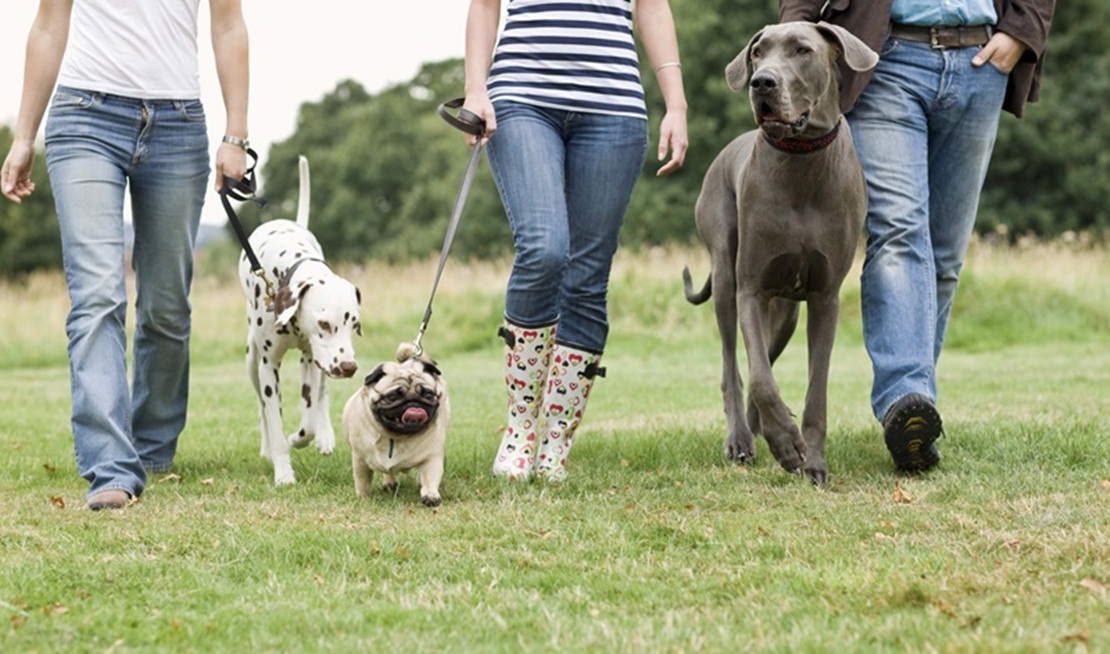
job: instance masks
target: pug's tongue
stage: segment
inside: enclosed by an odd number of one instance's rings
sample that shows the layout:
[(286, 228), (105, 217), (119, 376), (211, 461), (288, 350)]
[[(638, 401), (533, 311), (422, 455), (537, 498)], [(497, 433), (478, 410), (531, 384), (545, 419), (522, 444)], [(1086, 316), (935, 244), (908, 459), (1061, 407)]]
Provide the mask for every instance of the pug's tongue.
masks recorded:
[(422, 424), (428, 420), (428, 414), (424, 409), (419, 407), (411, 407), (406, 409), (401, 418), (402, 422), (408, 424)]

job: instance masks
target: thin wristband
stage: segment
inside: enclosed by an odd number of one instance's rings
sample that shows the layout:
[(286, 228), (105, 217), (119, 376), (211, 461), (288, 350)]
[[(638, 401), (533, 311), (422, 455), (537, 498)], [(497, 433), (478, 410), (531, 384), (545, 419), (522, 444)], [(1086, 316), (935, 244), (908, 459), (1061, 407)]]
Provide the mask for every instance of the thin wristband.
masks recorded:
[(663, 69), (669, 67), (676, 67), (680, 69), (682, 68), (681, 62), (676, 61), (672, 62), (668, 62), (661, 64), (654, 69), (655, 73), (659, 72)]
[(227, 135), (224, 135), (221, 139), (223, 143), (227, 143), (240, 148), (246, 152), (249, 148), (249, 140)]

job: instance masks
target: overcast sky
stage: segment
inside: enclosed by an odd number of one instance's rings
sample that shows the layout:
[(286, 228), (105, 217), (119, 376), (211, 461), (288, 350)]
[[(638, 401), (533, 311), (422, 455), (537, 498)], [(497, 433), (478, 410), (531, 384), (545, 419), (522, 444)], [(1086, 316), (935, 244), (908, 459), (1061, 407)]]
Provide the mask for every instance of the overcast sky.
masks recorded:
[[(423, 63), (463, 56), (465, 21), (469, 0), (317, 0), (309, 2), (286, 0), (242, 0), (251, 43), (250, 141), (264, 159), (272, 142), (287, 139), (294, 130), (298, 107), (305, 102), (319, 100), (343, 79), (355, 79), (373, 93), (389, 85), (411, 79)], [(0, 21), (0, 123), (13, 125), (19, 108), (26, 40), (39, 3), (34, 0), (5, 0)], [(224, 129), (224, 113), (208, 37), (208, 1), (201, 0), (201, 79), (214, 149)], [(205, 222), (223, 222), (222, 209), (214, 197), (206, 201)]]

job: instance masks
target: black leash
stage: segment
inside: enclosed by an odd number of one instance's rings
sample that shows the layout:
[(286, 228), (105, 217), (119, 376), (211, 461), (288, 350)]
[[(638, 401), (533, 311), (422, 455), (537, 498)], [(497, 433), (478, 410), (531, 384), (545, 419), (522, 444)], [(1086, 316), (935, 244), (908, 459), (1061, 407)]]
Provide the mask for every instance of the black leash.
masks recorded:
[[(478, 166), (482, 144), (482, 137), (485, 132), (485, 122), (477, 115), (463, 108), (464, 98), (457, 98), (441, 104), (437, 110), (442, 118), (457, 129), (477, 137), (457, 197), (441, 251), (440, 258), (431, 293), (418, 334), (413, 342), (416, 351), (414, 356), (419, 356), (424, 353), (421, 342), (431, 318), (434, 298), (452, 244), (459, 224), (464, 206)], [(449, 109), (458, 109), (458, 116), (452, 115)]]
[(268, 278), (251, 246), (247, 235), (239, 218), (231, 205), (229, 198), (241, 201), (252, 200), (260, 209), (266, 205), (266, 200), (256, 195), (257, 184), (254, 174), (258, 159), (257, 153), (252, 148), (247, 148), (246, 152), (253, 161), (241, 180), (225, 177), (219, 193), (222, 205), (248, 259), (251, 265), (251, 272), (262, 279), (267, 289), (267, 303), (272, 306), (275, 293), (274, 286)]

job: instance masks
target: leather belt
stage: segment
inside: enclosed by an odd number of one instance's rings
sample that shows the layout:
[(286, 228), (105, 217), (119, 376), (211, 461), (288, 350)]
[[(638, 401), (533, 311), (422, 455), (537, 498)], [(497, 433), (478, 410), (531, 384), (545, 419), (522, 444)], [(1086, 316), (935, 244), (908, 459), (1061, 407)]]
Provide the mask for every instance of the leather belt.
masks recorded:
[(992, 27), (988, 25), (968, 26), (941, 26), (927, 27), (894, 23), (891, 27), (891, 37), (899, 39), (930, 44), (935, 49), (970, 47), (985, 45), (991, 38), (993, 31)]

